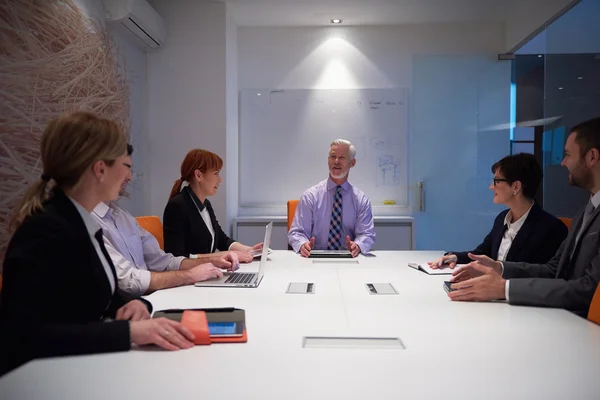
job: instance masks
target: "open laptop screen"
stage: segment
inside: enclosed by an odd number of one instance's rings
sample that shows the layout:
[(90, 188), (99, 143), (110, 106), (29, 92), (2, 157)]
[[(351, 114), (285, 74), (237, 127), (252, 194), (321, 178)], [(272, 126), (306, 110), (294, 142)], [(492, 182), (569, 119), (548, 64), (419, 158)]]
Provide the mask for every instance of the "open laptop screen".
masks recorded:
[(260, 282), (264, 273), (266, 265), (268, 252), (269, 252), (271, 234), (273, 222), (270, 222), (266, 227), (264, 240), (263, 243), (263, 247), (260, 261), (258, 277), (257, 278), (257, 282)]

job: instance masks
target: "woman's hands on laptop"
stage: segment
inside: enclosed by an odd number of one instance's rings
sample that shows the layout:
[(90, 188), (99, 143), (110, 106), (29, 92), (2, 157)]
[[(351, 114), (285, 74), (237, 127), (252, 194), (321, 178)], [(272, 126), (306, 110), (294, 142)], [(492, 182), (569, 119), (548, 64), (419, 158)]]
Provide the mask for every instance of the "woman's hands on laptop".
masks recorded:
[(232, 253), (238, 258), (239, 262), (244, 263), (248, 263), (252, 262), (254, 258), (253, 254), (247, 251), (230, 251), (230, 253)]
[(250, 247), (249, 251), (252, 253), (262, 251), (263, 247), (263, 243), (261, 242), (262, 243), (258, 243), (251, 247)]

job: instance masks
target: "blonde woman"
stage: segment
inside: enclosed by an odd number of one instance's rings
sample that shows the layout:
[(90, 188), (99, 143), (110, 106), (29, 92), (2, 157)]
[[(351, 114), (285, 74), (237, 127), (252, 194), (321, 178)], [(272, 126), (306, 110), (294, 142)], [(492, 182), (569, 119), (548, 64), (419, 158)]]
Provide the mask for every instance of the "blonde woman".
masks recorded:
[(178, 323), (164, 319), (149, 320), (151, 306), (148, 302), (139, 300), (126, 301), (117, 290), (118, 286), (114, 267), (104, 247), (102, 231), (90, 213), (99, 202), (117, 199), (122, 184), (131, 175), (131, 160), (127, 153), (127, 138), (115, 123), (89, 113), (77, 112), (50, 121), (42, 136), (40, 153), (43, 165), (43, 175), (27, 191), (13, 221), (14, 233), (8, 246), (4, 262), (4, 275), (0, 306), (0, 375), (34, 358), (122, 351), (130, 350), (131, 345), (155, 344), (166, 349), (173, 350), (192, 347), (193, 334)]

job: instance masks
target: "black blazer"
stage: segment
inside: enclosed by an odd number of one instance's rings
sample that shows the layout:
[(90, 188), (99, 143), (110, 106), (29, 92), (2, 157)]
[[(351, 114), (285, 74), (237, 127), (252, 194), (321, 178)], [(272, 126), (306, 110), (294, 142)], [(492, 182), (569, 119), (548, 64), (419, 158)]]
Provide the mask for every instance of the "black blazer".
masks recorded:
[[(177, 256), (189, 257), (190, 254), (204, 254), (213, 253), (217, 250), (226, 251), (234, 241), (223, 232), (217, 220), (211, 204), (207, 198), (203, 204), (187, 185), (182, 191), (171, 199), (166, 206), (163, 216), (164, 250)], [(199, 212), (205, 208), (208, 210), (215, 235), (214, 245), (211, 249), (212, 237)]]
[[(3, 285), (0, 296), (0, 375), (34, 358), (97, 353), (130, 350), (129, 321), (102, 322), (103, 318), (114, 318), (117, 309), (128, 301), (119, 291), (113, 293), (108, 279), (81, 216), (69, 198), (60, 189), (55, 189), (52, 198), (44, 204), (44, 210), (26, 219), (14, 234), (8, 246), (4, 262)], [(109, 258), (116, 285), (118, 283), (114, 267)]]
[[(537, 263), (545, 263), (553, 257), (568, 233), (568, 229), (564, 223), (534, 203), (524, 223), (514, 239), (506, 257), (506, 261)], [(496, 217), (492, 229), (481, 244), (470, 253), (477, 254), (482, 254), (496, 260), (498, 256), (498, 251), (506, 228), (504, 221), (509, 210), (504, 210)], [(458, 263), (463, 264), (473, 261), (468, 257), (468, 252), (452, 252), (458, 256)]]

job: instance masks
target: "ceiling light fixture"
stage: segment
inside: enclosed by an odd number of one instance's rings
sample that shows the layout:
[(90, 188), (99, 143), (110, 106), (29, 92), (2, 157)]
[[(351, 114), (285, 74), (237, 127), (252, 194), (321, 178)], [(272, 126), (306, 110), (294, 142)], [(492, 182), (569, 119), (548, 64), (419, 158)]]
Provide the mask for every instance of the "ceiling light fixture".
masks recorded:
[(333, 24), (340, 24), (344, 21), (341, 19), (332, 19), (329, 21)]
[(558, 87), (558, 90), (563, 90), (563, 87)]
[(576, 79), (581, 80), (584, 78), (581, 76), (580, 76)]

